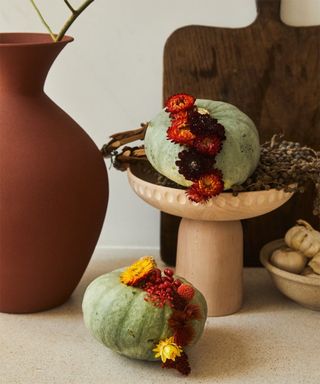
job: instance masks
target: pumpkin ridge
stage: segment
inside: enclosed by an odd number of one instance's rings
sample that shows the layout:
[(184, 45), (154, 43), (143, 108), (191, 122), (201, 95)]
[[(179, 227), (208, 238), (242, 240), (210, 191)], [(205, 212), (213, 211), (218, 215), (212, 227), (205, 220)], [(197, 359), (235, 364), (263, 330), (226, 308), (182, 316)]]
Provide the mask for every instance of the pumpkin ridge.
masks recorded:
[[(107, 337), (107, 332), (106, 334), (105, 329), (101, 328), (100, 331), (100, 336), (103, 341), (104, 342), (108, 344), (110, 343), (113, 344), (118, 350), (118, 345), (116, 344), (115, 339)], [(108, 290), (107, 291), (108, 297), (112, 296), (111, 295), (112, 290), (114, 296), (115, 292), (120, 291), (120, 290), (119, 286), (115, 286)], [(107, 311), (102, 311), (102, 321), (107, 323), (106, 320), (107, 319), (109, 315)], [(117, 301), (117, 295), (115, 295), (115, 298), (111, 301), (109, 303), (108, 307), (110, 308), (114, 307), (113, 306)], [(100, 306), (100, 312), (103, 307), (101, 308)]]
[[(136, 297), (135, 295), (131, 295), (131, 300), (128, 302), (130, 303), (126, 302), (127, 303), (126, 307), (126, 311), (124, 312), (122, 317), (120, 321), (118, 321), (115, 334), (115, 343), (119, 351), (122, 351), (122, 348), (118, 341), (119, 341), (122, 339), (119, 337), (121, 333), (122, 327), (124, 320), (127, 316), (132, 307), (133, 304)], [(133, 288), (128, 288), (131, 289)]]
[(143, 331), (144, 328), (141, 327), (139, 331), (139, 334), (137, 336), (138, 344), (140, 345), (142, 341), (142, 337)]
[[(162, 312), (162, 321), (163, 327), (162, 332), (160, 337), (160, 341), (161, 340), (169, 336), (166, 334), (168, 333), (168, 329), (170, 329), (169, 325), (168, 324), (168, 320), (172, 313), (173, 312), (171, 308), (167, 306), (166, 306)], [(170, 316), (167, 316), (168, 310), (169, 308), (170, 312)]]
[[(88, 321), (88, 325), (90, 325), (90, 328), (93, 329), (94, 322), (97, 320), (97, 314), (100, 309), (99, 303), (101, 303), (101, 300), (105, 295), (107, 292), (108, 294), (117, 287), (112, 285), (109, 289), (109, 285), (105, 286), (104, 283), (102, 286), (101, 283), (103, 283), (112, 281), (112, 274), (109, 275), (105, 274), (94, 280), (89, 284), (88, 288), (95, 287), (102, 288), (100, 293), (98, 297), (96, 295), (94, 298), (94, 304), (98, 306), (98, 309), (93, 307), (91, 311), (91, 316), (87, 316), (86, 319)], [(99, 340), (99, 337), (103, 337), (103, 335), (98, 332), (96, 335), (93, 331), (95, 337)], [(87, 300), (88, 292), (92, 292), (91, 291), (87, 289), (86, 294), (86, 298)], [(93, 313), (96, 312), (96, 314)]]
[[(148, 335), (150, 335), (150, 329), (154, 328), (154, 322), (161, 324), (161, 328), (156, 328), (156, 337), (153, 341), (153, 345), (150, 345), (149, 350), (150, 352), (150, 360), (158, 360), (152, 357), (153, 354), (152, 351), (154, 345), (161, 340), (161, 339), (169, 337), (168, 331), (168, 327), (167, 322), (165, 319), (165, 314), (168, 309), (171, 310), (171, 308), (166, 305), (161, 309), (148, 302), (144, 302), (150, 307), (150, 311), (147, 318), (143, 328), (141, 328), (141, 332), (139, 335), (139, 345), (145, 344), (145, 341)], [(150, 338), (146, 343), (152, 342)], [(152, 317), (149, 316), (152, 311)]]

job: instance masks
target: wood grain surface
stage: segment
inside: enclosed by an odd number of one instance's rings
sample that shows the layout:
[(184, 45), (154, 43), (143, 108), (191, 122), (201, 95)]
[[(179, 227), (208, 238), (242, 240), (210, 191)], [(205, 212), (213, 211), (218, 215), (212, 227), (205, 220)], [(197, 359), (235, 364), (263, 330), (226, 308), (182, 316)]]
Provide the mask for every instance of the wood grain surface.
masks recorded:
[[(276, 133), (283, 133), (286, 139), (297, 141), (319, 149), (320, 141), (320, 27), (291, 27), (282, 23), (279, 16), (280, 0), (260, 0), (257, 5), (258, 15), (254, 23), (247, 27), (238, 29), (195, 26), (188, 26), (175, 31), (167, 40), (164, 52), (163, 100), (170, 95), (181, 92), (190, 93), (197, 97), (225, 101), (235, 105), (250, 116), (258, 128), (262, 143)], [(258, 256), (260, 249), (265, 243), (283, 236), (285, 232), (298, 218), (302, 218), (317, 226), (320, 222), (312, 214), (313, 189), (309, 188), (303, 195), (298, 194), (282, 207), (276, 211), (258, 218), (243, 221), (245, 237), (245, 266), (259, 266)], [(161, 253), (163, 260), (170, 264), (174, 264), (179, 218), (161, 213)]]

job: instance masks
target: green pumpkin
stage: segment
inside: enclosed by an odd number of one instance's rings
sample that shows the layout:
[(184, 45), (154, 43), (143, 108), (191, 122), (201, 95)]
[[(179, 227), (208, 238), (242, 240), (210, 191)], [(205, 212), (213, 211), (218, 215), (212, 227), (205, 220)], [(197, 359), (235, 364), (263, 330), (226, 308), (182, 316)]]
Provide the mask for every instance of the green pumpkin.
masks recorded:
[[(223, 143), (223, 148), (216, 158), (216, 163), (214, 166), (222, 171), (225, 190), (236, 184), (242, 184), (254, 171), (258, 164), (260, 156), (260, 151), (259, 136), (256, 128), (253, 122), (249, 117), (234, 106), (225, 102), (197, 99), (195, 103), (198, 107), (206, 109), (218, 122), (224, 126), (225, 130), (226, 139)], [(193, 183), (188, 181), (179, 172), (175, 163), (178, 159), (178, 153), (186, 148), (167, 140), (167, 130), (171, 123), (169, 115), (164, 109), (153, 119), (149, 123), (148, 128), (144, 140), (146, 155), (149, 161), (158, 172), (180, 185), (188, 187)]]
[[(86, 290), (82, 305), (85, 324), (95, 338), (109, 348), (114, 351), (131, 358), (154, 361), (155, 358), (152, 350), (159, 341), (172, 336), (172, 331), (168, 325), (168, 320), (173, 312), (172, 308), (165, 304), (163, 308), (157, 307), (150, 303), (144, 300), (146, 292), (138, 288), (125, 285), (120, 282), (120, 275), (123, 270), (121, 269), (103, 275), (93, 281)], [(201, 320), (195, 320), (189, 321), (195, 332), (192, 344), (196, 343), (202, 334), (207, 314), (207, 307), (206, 302), (202, 294), (194, 288), (195, 294), (190, 303), (199, 305), (202, 317)], [(181, 281), (186, 282), (185, 280), (180, 278)]]

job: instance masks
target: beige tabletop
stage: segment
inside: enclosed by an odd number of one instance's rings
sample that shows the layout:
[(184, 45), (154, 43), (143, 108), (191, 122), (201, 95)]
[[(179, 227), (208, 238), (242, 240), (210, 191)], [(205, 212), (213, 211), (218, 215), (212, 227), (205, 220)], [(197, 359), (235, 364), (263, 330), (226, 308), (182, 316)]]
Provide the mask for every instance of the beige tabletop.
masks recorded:
[(117, 256), (97, 255), (93, 258), (83, 279), (68, 303), (51, 311), (29, 315), (16, 315), (0, 314), (0, 384), (86, 384), (177, 383), (193, 383), (290, 384), (320, 384), (320, 313), (303, 308), (283, 297), (273, 286), (265, 270), (259, 269), (246, 269), (244, 273), (245, 281), (245, 302), (241, 311), (231, 316), (208, 319), (204, 335), (189, 354), (192, 370), (191, 375), (187, 378), (182, 376), (174, 370), (162, 370), (159, 363), (152, 363), (130, 360), (114, 353), (92, 338), (82, 322), (81, 302), (85, 287), (97, 276), (116, 268), (130, 263), (135, 257), (122, 257), (121, 252)]

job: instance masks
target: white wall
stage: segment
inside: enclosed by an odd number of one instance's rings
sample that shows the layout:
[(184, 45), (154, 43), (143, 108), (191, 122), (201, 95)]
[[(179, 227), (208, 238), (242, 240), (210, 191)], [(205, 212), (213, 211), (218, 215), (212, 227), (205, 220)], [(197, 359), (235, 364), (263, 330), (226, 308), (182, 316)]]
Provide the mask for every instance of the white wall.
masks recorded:
[[(87, 131), (100, 148), (108, 139), (108, 135), (122, 130), (133, 129), (139, 126), (140, 122), (149, 120), (161, 109), (162, 73), (162, 57), (164, 44), (168, 36), (179, 27), (192, 24), (238, 27), (250, 24), (255, 18), (255, 0), (96, 0), (76, 22), (68, 32), (77, 39), (64, 50), (52, 68), (46, 86), (46, 92)], [(110, 169), (109, 173), (110, 185), (110, 198), (106, 221), (98, 245), (102, 247), (137, 247), (156, 248), (159, 244), (159, 213), (138, 199), (130, 189), (125, 174)], [(28, 0), (0, 0), (0, 32), (11, 31), (45, 31)], [(318, 13), (309, 10), (319, 9), (320, 0), (286, 0), (286, 8), (284, 18), (288, 14), (293, 22), (305, 24), (320, 22)], [(69, 13), (62, 0), (36, 0), (54, 31), (58, 30)], [(74, 6), (80, 4), (81, 0), (73, 0)], [(303, 13), (300, 8), (303, 2)]]

